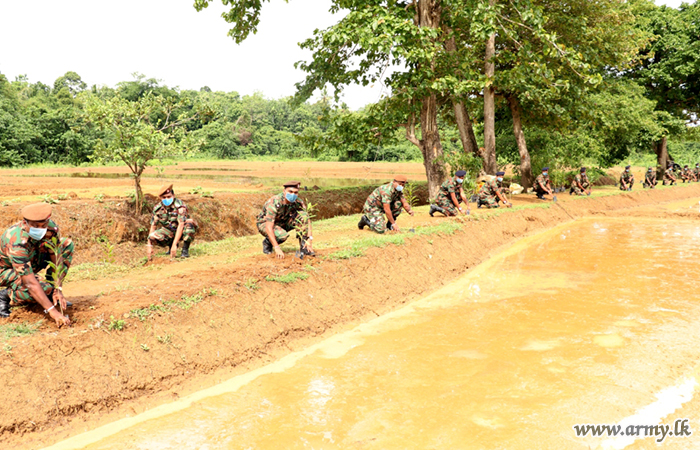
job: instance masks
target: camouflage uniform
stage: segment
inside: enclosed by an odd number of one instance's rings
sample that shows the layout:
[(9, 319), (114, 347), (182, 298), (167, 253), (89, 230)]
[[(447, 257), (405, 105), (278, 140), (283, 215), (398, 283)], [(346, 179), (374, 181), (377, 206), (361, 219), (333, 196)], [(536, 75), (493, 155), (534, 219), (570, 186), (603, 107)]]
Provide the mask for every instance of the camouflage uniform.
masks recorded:
[[(169, 206), (165, 206), (161, 201), (154, 207), (151, 221), (151, 225), (156, 224), (156, 230), (148, 236), (148, 240), (154, 240), (157, 245), (165, 247), (171, 247), (179, 224), (187, 221), (190, 217), (186, 206), (180, 199), (174, 199), (173, 203)], [(197, 227), (194, 223), (185, 223), (181, 239), (183, 243), (187, 242), (191, 243), (194, 239)]]
[(455, 216), (458, 214), (458, 210), (455, 206), (451, 198), (451, 194), (455, 194), (455, 195), (459, 204), (462, 200), (461, 195), (463, 195), (463, 189), (462, 184), (456, 182), (457, 177), (452, 177), (447, 180), (441, 185), (436, 198), (436, 205), (445, 211), (446, 215)]
[[(575, 176), (575, 181), (579, 183), (584, 189), (588, 189), (590, 187), (590, 183), (586, 173), (580, 173)], [(585, 191), (580, 188), (578, 184), (574, 182), (571, 186), (570, 193), (578, 195), (585, 195)]]
[(672, 177), (675, 177), (675, 175), (673, 167), (670, 167), (665, 170), (663, 178), (663, 185), (667, 185), (667, 182), (673, 184)]
[(363, 208), (363, 214), (367, 219), (370, 229), (375, 232), (382, 234), (386, 231), (387, 221), (383, 207), (383, 204), (389, 204), (390, 210), (395, 221), (400, 214), (403, 206), (402, 201), (404, 197), (402, 192), (397, 191), (393, 186), (393, 181), (375, 189), (368, 197)]
[(691, 169), (690, 169), (686, 167), (682, 169), (681, 173), (681, 177), (684, 182), (690, 182), (692, 178), (692, 174)]
[(542, 188), (542, 185), (551, 190), (551, 184), (549, 176), (542, 173), (536, 177), (534, 184), (534, 189), (537, 196), (541, 197), (549, 192)]
[(623, 182), (626, 183), (628, 188), (631, 189), (634, 183), (634, 177), (632, 173), (631, 172), (623, 171), (620, 177), (620, 190), (626, 190), (623, 185)]
[[(30, 238), (28, 233), (22, 229), (22, 222), (17, 223), (6, 230), (0, 239), (0, 287), (9, 289), (11, 296), (11, 302), (15, 304), (28, 302), (33, 299), (27, 288), (22, 284), (21, 276), (36, 274), (48, 266), (52, 253), (46, 245), (55, 238), (59, 245), (61, 257), (63, 264), (63, 269), (59, 269), (65, 276), (72, 262), (74, 247), (72, 240), (68, 238), (61, 238), (58, 227), (55, 222), (49, 220), (47, 232), (43, 238), (38, 241)], [(41, 281), (40, 285), (47, 296), (51, 295), (53, 288), (48, 282)], [(53, 279), (53, 272), (50, 268), (46, 275), (46, 279)]]
[(260, 214), (258, 215), (256, 224), (260, 234), (267, 238), (266, 223), (270, 221), (274, 223), (273, 229), (276, 240), (280, 244), (286, 241), (289, 236), (288, 232), (296, 228), (298, 236), (301, 229), (301, 237), (306, 240), (308, 232), (309, 217), (305, 204), (301, 198), (297, 198), (295, 202), (286, 204), (284, 202), (285, 195), (284, 192), (272, 197), (266, 201)]
[(478, 206), (486, 206), (489, 208), (499, 208), (499, 199), (497, 194), (501, 189), (500, 183), (495, 179), (485, 181), (479, 191), (478, 196)]
[(696, 181), (700, 181), (700, 167), (698, 167), (696, 166), (694, 173)]
[(648, 188), (654, 188), (656, 184), (656, 172), (652, 171), (651, 172), (647, 171), (644, 182), (643, 187)]

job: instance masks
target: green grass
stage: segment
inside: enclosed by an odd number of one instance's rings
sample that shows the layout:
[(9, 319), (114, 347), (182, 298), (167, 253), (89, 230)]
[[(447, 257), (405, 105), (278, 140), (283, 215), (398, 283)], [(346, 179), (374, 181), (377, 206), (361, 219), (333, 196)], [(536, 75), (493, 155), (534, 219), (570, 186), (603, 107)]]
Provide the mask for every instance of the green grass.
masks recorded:
[(43, 320), (39, 320), (38, 322), (32, 324), (27, 322), (17, 323), (13, 323), (2, 325), (0, 325), (0, 341), (5, 341), (9, 339), (14, 337), (30, 335), (36, 333), (43, 323)]
[(143, 322), (150, 317), (155, 314), (167, 313), (173, 310), (173, 308), (178, 308), (182, 310), (188, 310), (208, 296), (213, 296), (217, 294), (216, 290), (210, 290), (204, 289), (199, 293), (189, 296), (182, 296), (180, 300), (168, 300), (164, 301), (159, 304), (152, 304), (145, 308), (132, 309), (129, 314), (130, 317), (134, 317)]
[(285, 275), (275, 276), (266, 276), (265, 280), (269, 281), (280, 282), (278, 283), (288, 284), (292, 283), (298, 280), (304, 280), (309, 277), (309, 273), (299, 272), (291, 272)]

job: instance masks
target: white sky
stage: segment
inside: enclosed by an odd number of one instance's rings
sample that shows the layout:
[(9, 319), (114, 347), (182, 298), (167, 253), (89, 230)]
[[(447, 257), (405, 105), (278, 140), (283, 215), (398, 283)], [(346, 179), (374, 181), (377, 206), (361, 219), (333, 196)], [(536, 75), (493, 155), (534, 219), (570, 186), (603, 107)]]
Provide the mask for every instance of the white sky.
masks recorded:
[[(131, 80), (133, 71), (158, 79), (168, 86), (196, 90), (205, 85), (213, 90), (236, 91), (245, 96), (259, 90), (267, 99), (293, 95), (295, 83), (304, 79), (304, 73), (293, 68), (294, 62), (309, 59), (310, 54), (301, 50), (296, 44), (311, 36), (314, 28), (326, 28), (339, 20), (328, 12), (331, 0), (273, 0), (264, 4), (259, 31), (238, 46), (227, 35), (229, 25), (219, 15), (225, 9), (219, 0), (198, 14), (192, 5), (192, 0), (121, 0), (113, 3), (96, 0), (0, 0), (0, 72), (13, 81), (17, 75), (26, 74), (31, 82), (40, 81), (49, 85), (67, 71), (76, 71), (88, 85), (99, 84), (114, 86), (117, 82)], [(363, 88), (358, 86), (346, 90), (343, 100), (353, 109), (378, 100), (381, 94), (381, 86)], [(678, 7), (682, 0), (656, 0), (656, 4)]]

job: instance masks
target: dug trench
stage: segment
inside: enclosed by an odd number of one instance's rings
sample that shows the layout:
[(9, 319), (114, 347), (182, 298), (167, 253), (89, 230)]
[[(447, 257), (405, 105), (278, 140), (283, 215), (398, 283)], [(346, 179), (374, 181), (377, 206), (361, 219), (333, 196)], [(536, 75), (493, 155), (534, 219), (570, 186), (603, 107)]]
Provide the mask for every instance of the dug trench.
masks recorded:
[[(0, 445), (4, 448), (39, 448), (119, 418), (132, 415), (263, 365), (310, 343), (423, 296), (445, 284), (487, 259), (492, 253), (518, 239), (579, 217), (601, 214), (614, 215), (631, 211), (641, 214), (650, 205), (700, 197), (700, 185), (652, 191), (641, 191), (591, 198), (569, 199), (551, 207), (501, 211), (497, 214), (475, 213), (452, 233), (413, 235), (402, 244), (368, 249), (363, 256), (340, 260), (328, 258), (333, 249), (321, 250), (317, 258), (300, 260), (287, 257), (281, 261), (262, 255), (240, 259), (229, 264), (207, 265), (194, 259), (180, 264), (178, 272), (168, 276), (169, 263), (158, 274), (132, 280), (133, 286), (99, 295), (102, 280), (77, 282), (69, 289), (84, 293), (72, 297), (75, 305), (71, 312), (75, 326), (59, 330), (46, 322), (37, 334), (13, 339), (0, 361), (0, 381), (4, 387), (0, 417)], [(36, 308), (14, 311), (12, 321), (36, 321), (41, 314)], [(697, 219), (691, 216), (647, 209), (646, 215), (671, 220)], [(408, 227), (431, 219), (421, 209), (422, 217), (400, 218)], [(293, 274), (305, 275), (294, 282)], [(361, 235), (360, 230), (347, 233)]]

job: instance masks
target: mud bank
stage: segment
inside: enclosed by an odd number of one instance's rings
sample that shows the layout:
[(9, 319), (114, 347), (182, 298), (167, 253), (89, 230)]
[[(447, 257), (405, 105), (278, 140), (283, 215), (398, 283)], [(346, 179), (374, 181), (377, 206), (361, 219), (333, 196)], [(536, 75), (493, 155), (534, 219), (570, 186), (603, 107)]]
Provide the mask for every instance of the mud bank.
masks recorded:
[[(364, 256), (340, 261), (319, 258), (303, 261), (286, 259), (280, 262), (262, 255), (213, 268), (193, 263), (191, 271), (168, 277), (162, 274), (141, 285), (105, 294), (74, 296), (76, 306), (71, 314), (77, 323), (72, 329), (55, 331), (50, 324), (39, 334), (11, 340), (12, 350), (0, 358), (0, 381), (5, 388), (0, 410), (0, 446), (10, 448), (38, 448), (106, 422), (139, 412), (263, 364), (354, 323), (381, 314), (429, 293), (488, 258), (492, 252), (522, 237), (582, 216), (642, 210), (645, 206), (700, 196), (700, 185), (655, 191), (642, 191), (596, 198), (580, 198), (544, 208), (509, 211), (467, 222), (452, 235), (415, 236), (398, 245), (369, 249)], [(286, 284), (273, 278), (303, 271), (309, 278)], [(38, 320), (36, 311), (20, 311), (17, 320)], [(132, 314), (136, 308), (152, 311), (142, 320)], [(125, 321), (122, 331), (109, 325), (123, 317)], [(84, 284), (86, 293), (95, 287)], [(652, 209), (646, 214), (658, 217)]]

